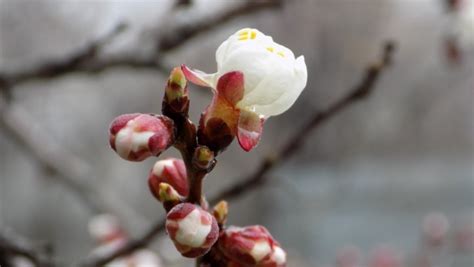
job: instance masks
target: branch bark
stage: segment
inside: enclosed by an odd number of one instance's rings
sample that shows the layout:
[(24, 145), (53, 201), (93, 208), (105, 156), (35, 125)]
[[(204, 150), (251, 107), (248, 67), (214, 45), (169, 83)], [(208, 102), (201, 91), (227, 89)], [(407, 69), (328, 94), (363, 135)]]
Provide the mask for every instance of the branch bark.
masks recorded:
[(0, 261), (7, 265), (4, 267), (8, 267), (8, 264), (12, 264), (11, 262), (11, 258), (16, 256), (23, 257), (29, 260), (34, 266), (41, 267), (52, 267), (55, 265), (47, 245), (43, 245), (35, 244), (31, 241), (17, 235), (10, 231), (2, 230), (0, 232), (0, 257), (4, 258)]
[[(268, 173), (276, 167), (284, 160), (289, 158), (298, 152), (305, 140), (317, 129), (324, 123), (342, 112), (360, 100), (367, 98), (375, 89), (375, 85), (381, 75), (392, 62), (393, 54), (395, 50), (395, 43), (390, 41), (384, 44), (381, 57), (374, 64), (369, 64), (360, 82), (355, 86), (349, 90), (347, 94), (324, 110), (314, 113), (310, 120), (299, 129), (295, 133), (275, 155), (264, 159), (254, 173), (237, 183), (218, 194), (209, 201), (215, 203), (223, 199), (228, 201), (235, 199), (256, 188), (265, 182)], [(131, 241), (115, 251), (102, 257), (92, 257), (85, 259), (81, 266), (93, 267), (102, 266), (116, 258), (127, 255), (138, 249), (145, 247), (151, 243), (155, 237), (165, 229), (165, 220), (161, 219), (154, 224), (150, 230), (141, 237)]]

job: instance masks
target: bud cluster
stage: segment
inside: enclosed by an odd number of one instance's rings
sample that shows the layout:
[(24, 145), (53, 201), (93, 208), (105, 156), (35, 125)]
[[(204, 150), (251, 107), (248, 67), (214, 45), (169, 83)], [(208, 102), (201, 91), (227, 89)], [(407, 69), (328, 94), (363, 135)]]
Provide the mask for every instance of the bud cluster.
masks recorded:
[[(225, 228), (228, 214), (228, 204), (224, 201), (219, 202), (212, 210), (208, 210), (208, 204), (202, 192), (203, 180), (216, 164), (216, 158), (236, 137), (244, 150), (248, 151), (256, 146), (263, 130), (264, 114), (255, 113), (253, 107), (241, 105), (245, 92), (244, 71), (229, 71), (215, 78), (217, 83), (211, 103), (202, 114), (198, 128), (193, 124), (188, 115), (190, 102), (188, 90), (188, 80), (201, 85), (209, 85), (196, 76), (197, 73), (184, 66), (173, 69), (166, 84), (162, 105), (162, 115), (136, 113), (120, 115), (112, 121), (109, 130), (109, 142), (111, 147), (121, 158), (131, 161), (143, 161), (150, 157), (157, 157), (172, 145), (182, 154), (182, 159), (169, 158), (156, 161), (150, 171), (148, 177), (148, 184), (150, 192), (163, 206), (167, 213), (166, 220), (166, 230), (175, 247), (184, 257), (197, 258), (205, 265), (235, 267), (286, 267), (286, 254), (264, 226), (232, 227)], [(91, 223), (91, 232), (101, 243), (107, 243), (111, 240), (115, 240), (114, 245), (123, 245), (126, 239), (121, 229), (113, 218), (104, 217)], [(274, 101), (274, 106), (283, 104)], [(293, 75), (293, 71), (284, 75)], [(285, 107), (290, 102), (284, 101)]]

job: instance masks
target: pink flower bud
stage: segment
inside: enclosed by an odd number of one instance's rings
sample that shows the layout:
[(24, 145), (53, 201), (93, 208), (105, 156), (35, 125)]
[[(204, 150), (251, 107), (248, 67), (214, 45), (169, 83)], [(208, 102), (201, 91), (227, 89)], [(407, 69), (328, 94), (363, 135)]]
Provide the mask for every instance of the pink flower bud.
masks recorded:
[(159, 194), (160, 186), (159, 188), (160, 183), (166, 183), (170, 185), (182, 196), (187, 197), (189, 190), (188, 185), (186, 168), (183, 160), (174, 158), (168, 158), (170, 159), (161, 160), (157, 161), (150, 172), (149, 179), (148, 181), (150, 189), (154, 196), (158, 199), (160, 198)]
[(184, 257), (195, 258), (203, 255), (207, 253), (218, 239), (219, 234), (219, 230), (216, 219), (209, 213), (198, 206), (190, 203), (183, 203), (174, 207), (167, 215), (166, 226), (167, 231), (176, 248)]
[(173, 121), (164, 116), (155, 116), (147, 114), (134, 113), (121, 115), (114, 119), (110, 127), (110, 135), (109, 139), (111, 147), (116, 151), (119, 156), (127, 160), (134, 161), (141, 161), (151, 156), (157, 156), (171, 145), (172, 145), (174, 137)]
[(470, 253), (474, 252), (474, 218), (470, 219), (467, 219), (460, 225), (455, 229), (455, 248), (461, 252), (467, 253), (466, 252)]
[(221, 233), (218, 245), (221, 252), (232, 261), (243, 265), (244, 266), (278, 267), (286, 266), (286, 254), (279, 245), (273, 238), (266, 228), (262, 226), (250, 226), (242, 228), (232, 226)]
[(94, 238), (100, 243), (105, 244), (117, 240), (125, 239), (125, 235), (119, 223), (117, 218), (112, 215), (108, 214), (102, 214), (93, 217), (89, 222), (88, 226), (90, 235)]
[(422, 226), (423, 234), (426, 241), (429, 245), (434, 246), (438, 246), (442, 244), (446, 240), (450, 225), (448, 218), (444, 214), (440, 213), (432, 213), (427, 215), (424, 219)]
[(360, 266), (359, 261), (360, 263), (361, 253), (360, 251), (357, 247), (353, 246), (347, 246), (342, 249), (337, 253), (336, 264), (337, 267), (356, 267)]
[(402, 258), (400, 254), (395, 250), (392, 248), (388, 246), (382, 246), (384, 245), (376, 247), (373, 251), (372, 251), (370, 260), (369, 261), (369, 266), (372, 267), (401, 267), (402, 265)]

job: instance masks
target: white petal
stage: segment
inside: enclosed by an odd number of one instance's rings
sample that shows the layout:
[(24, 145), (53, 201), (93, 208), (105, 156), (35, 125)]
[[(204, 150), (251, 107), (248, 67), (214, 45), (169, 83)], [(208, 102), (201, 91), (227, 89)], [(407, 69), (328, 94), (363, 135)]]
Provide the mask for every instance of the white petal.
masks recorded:
[(176, 234), (176, 239), (180, 244), (189, 246), (195, 248), (202, 246), (205, 242), (207, 237), (211, 230), (211, 225), (205, 225), (201, 223), (201, 215), (200, 210), (196, 209), (191, 212), (184, 218), (178, 221), (178, 226), (179, 224), (178, 230)]
[(299, 96), (306, 85), (307, 79), (307, 74), (306, 65), (304, 61), (304, 57), (300, 56), (296, 61), (293, 69), (289, 69), (287, 67), (274, 68), (274, 72), (265, 78), (265, 80), (253, 91), (249, 94), (245, 95), (239, 106), (245, 106), (249, 107), (257, 113), (261, 114), (267, 118), (271, 116), (279, 115), (289, 109), (294, 103)]
[(271, 249), (270, 244), (266, 241), (260, 241), (256, 243), (250, 252), (250, 253), (257, 263), (258, 263), (270, 253), (271, 253)]

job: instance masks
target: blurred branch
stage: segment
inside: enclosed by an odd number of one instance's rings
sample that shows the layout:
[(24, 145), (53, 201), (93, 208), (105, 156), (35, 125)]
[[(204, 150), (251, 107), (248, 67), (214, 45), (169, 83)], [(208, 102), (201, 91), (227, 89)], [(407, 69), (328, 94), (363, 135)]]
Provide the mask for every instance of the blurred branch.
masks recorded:
[(4, 73), (0, 72), (0, 89), (6, 90), (29, 81), (56, 78), (72, 73), (88, 73), (90, 74), (99, 73), (108, 69), (119, 67), (126, 67), (138, 69), (154, 69), (168, 73), (168, 69), (162, 66), (156, 57), (161, 53), (181, 45), (196, 35), (213, 29), (219, 25), (239, 16), (246, 15), (268, 8), (281, 6), (282, 0), (252, 0), (225, 11), (213, 17), (207, 18), (195, 23), (177, 26), (169, 31), (169, 32), (158, 40), (157, 50), (154, 55), (147, 58), (140, 58), (133, 55), (125, 55), (108, 58), (98, 58), (98, 55), (104, 46), (114, 39), (115, 37), (126, 29), (126, 25), (123, 23), (118, 24), (111, 32), (92, 42), (84, 48), (73, 53), (69, 56), (61, 59), (45, 62), (31, 69), (8, 73)]
[(282, 6), (284, 0), (247, 0), (246, 2), (235, 7), (221, 12), (211, 17), (203, 19), (197, 22), (182, 25), (172, 29), (159, 40), (158, 45), (158, 52), (164, 52), (176, 48), (197, 35), (212, 30), (218, 25), (225, 23), (237, 17), (250, 14), (271, 8), (277, 8)]
[[(265, 182), (268, 173), (280, 164), (298, 152), (305, 140), (318, 128), (325, 122), (334, 117), (350, 106), (358, 101), (367, 97), (374, 91), (376, 83), (380, 76), (391, 63), (395, 45), (393, 42), (387, 42), (383, 48), (383, 52), (380, 59), (376, 62), (368, 66), (361, 81), (344, 96), (326, 109), (322, 111), (315, 112), (311, 119), (298, 130), (285, 144), (280, 151), (276, 153), (271, 157), (264, 159), (257, 170), (245, 179), (238, 179), (241, 181), (222, 191), (210, 200), (211, 204), (224, 199), (228, 201), (235, 199), (256, 188)], [(122, 247), (108, 255), (101, 257), (91, 257), (86, 259), (80, 266), (102, 266), (116, 258), (130, 254), (136, 250), (146, 246), (165, 228), (165, 220), (161, 219), (147, 232), (141, 237), (126, 244)]]
[[(73, 53), (67, 57), (52, 61), (46, 62), (32, 69), (10, 73), (0, 73), (0, 87), (10, 88), (17, 85), (31, 80), (42, 79), (49, 79), (54, 78), (76, 71), (81, 71), (92, 70), (97, 71), (107, 66), (112, 65), (108, 62), (96, 62), (97, 55), (101, 52), (102, 48), (106, 45), (126, 29), (126, 25), (123, 23), (118, 23), (111, 31), (100, 38), (93, 41), (85, 47)], [(121, 64), (125, 63), (122, 59)]]
[(45, 244), (34, 244), (35, 242), (26, 239), (17, 235), (10, 231), (4, 230), (0, 230), (0, 263), (3, 263), (2, 267), (16, 266), (11, 262), (11, 258), (16, 256), (23, 257), (29, 260), (34, 266), (41, 267), (50, 267), (54, 266), (54, 264), (51, 253), (51, 249), (49, 245)]
[(52, 173), (51, 177), (68, 188), (94, 213), (112, 212), (119, 215), (123, 219), (135, 219), (139, 221), (140, 216), (118, 199), (112, 199), (108, 198), (95, 187), (89, 185), (87, 182), (98, 180), (91, 173), (91, 167), (84, 161), (75, 155), (70, 153), (65, 149), (44, 129), (38, 124), (36, 119), (30, 117), (28, 113), (18, 105), (12, 103), (8, 103), (4, 97), (0, 96), (0, 126), (31, 155), (37, 160), (44, 169)]

